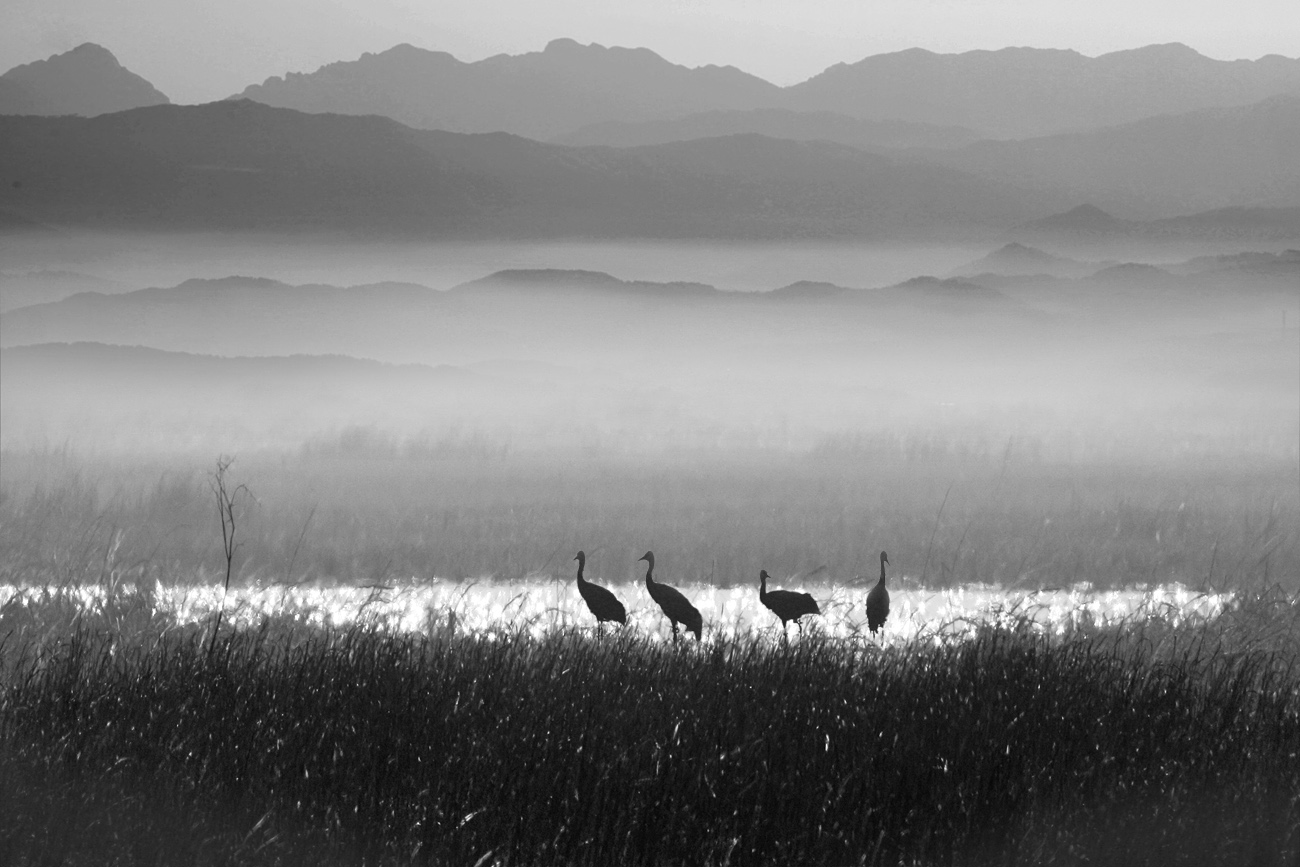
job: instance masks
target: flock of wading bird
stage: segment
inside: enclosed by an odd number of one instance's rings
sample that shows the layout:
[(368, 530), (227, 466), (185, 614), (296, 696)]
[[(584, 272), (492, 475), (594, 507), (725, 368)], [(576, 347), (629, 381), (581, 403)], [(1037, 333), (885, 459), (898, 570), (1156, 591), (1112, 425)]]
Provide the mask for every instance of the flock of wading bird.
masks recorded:
[[(679, 590), (653, 579), (655, 560), (653, 552), (648, 551), (638, 560), (647, 562), (645, 580), (647, 591), (670, 621), (674, 643), (679, 638), (679, 622), (700, 641), (703, 627), (702, 615)], [(820, 615), (820, 609), (811, 594), (785, 590), (767, 591), (768, 572), (760, 570), (759, 601), (782, 620), (783, 638), (787, 633), (788, 623), (793, 620), (802, 632), (801, 618), (807, 615)], [(586, 580), (583, 575), (587, 556), (580, 550), (574, 559), (578, 562), (576, 582), (579, 592), (600, 627), (605, 621), (626, 625), (626, 608), (610, 590)], [(885, 551), (880, 552), (880, 577), (866, 599), (867, 624), (872, 635), (882, 628), (889, 614), (889, 594), (886, 588), (886, 565), (889, 561)]]

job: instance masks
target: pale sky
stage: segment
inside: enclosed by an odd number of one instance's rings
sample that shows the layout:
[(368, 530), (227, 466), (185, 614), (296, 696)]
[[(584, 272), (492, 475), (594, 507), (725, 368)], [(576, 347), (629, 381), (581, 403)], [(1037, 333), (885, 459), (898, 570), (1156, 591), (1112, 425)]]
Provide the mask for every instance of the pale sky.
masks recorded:
[(85, 41), (99, 43), (178, 103), (202, 102), (223, 98), (285, 71), (308, 72), (335, 60), (349, 60), (405, 42), (472, 61), (496, 54), (536, 51), (555, 38), (652, 49), (670, 61), (686, 65), (730, 64), (783, 86), (801, 81), (838, 62), (854, 62), (868, 55), (914, 47), (950, 52), (1017, 45), (1074, 49), (1090, 56), (1154, 43), (1181, 42), (1216, 59), (1256, 58), (1271, 53), (1300, 57), (1300, 0), (421, 0), (0, 0), (0, 71), (67, 50)]

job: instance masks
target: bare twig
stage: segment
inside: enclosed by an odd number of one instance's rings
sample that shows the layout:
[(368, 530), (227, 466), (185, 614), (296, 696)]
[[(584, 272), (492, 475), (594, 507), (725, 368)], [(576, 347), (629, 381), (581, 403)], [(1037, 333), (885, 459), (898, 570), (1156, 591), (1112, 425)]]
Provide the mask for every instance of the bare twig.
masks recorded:
[(245, 485), (240, 484), (232, 489), (226, 476), (235, 458), (220, 455), (216, 461), (216, 469), (212, 474), (208, 484), (216, 498), (223, 542), (223, 552), (226, 562), (226, 567), (221, 604), (218, 608), (208, 652), (209, 659), (215, 649), (232, 573), (234, 556), (239, 546), (236, 540), (237, 524), (237, 505), (241, 495), (252, 497), (251, 493)]

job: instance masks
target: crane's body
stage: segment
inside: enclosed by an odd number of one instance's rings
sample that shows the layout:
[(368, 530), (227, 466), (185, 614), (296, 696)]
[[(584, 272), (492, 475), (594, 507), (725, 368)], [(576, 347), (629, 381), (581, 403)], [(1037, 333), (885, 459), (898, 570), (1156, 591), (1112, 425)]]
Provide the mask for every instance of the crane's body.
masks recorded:
[(648, 592), (669, 619), (671, 624), (674, 642), (678, 639), (678, 623), (682, 624), (700, 640), (702, 635), (702, 617), (699, 611), (676, 589), (653, 580), (654, 554), (648, 551), (640, 560), (646, 561), (648, 565), (645, 581)]
[(592, 614), (596, 617), (598, 626), (607, 621), (626, 624), (626, 611), (623, 605), (610, 590), (585, 580), (583, 575), (586, 557), (585, 552), (579, 551), (574, 559), (578, 562), (576, 583), (580, 594)]
[(783, 590), (767, 591), (766, 584), (769, 576), (766, 570), (760, 570), (760, 602), (781, 619), (784, 634), (789, 620), (793, 620), (802, 629), (801, 616), (821, 613), (816, 602), (810, 594)]
[(886, 573), (885, 566), (889, 562), (886, 552), (882, 551), (880, 555), (880, 578), (868, 595), (866, 602), (867, 619), (869, 629), (873, 634), (882, 628), (888, 616), (890, 608), (889, 594), (886, 585)]

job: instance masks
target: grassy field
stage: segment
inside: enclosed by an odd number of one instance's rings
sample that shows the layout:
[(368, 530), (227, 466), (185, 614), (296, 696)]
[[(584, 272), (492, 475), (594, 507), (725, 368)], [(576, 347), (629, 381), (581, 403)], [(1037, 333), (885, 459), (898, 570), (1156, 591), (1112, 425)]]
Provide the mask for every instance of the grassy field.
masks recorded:
[(1300, 621), (1294, 599), (1278, 594), (1252, 595), (1210, 623), (1181, 628), (1136, 623), (1049, 639), (1012, 626), (950, 643), (917, 643), (885, 649), (809, 636), (788, 646), (747, 638), (673, 649), (629, 633), (616, 638), (563, 629), (544, 635), (402, 637), (374, 630), (321, 631), (285, 619), (223, 635), (213, 646), (202, 629), (178, 630), (150, 619), (147, 597), (125, 590), (93, 613), (78, 616), (37, 606), (9, 606), (0, 628), (58, 640), (4, 644), (0, 721), (0, 858), (10, 864), (1155, 864), (1284, 865), (1300, 857)]

